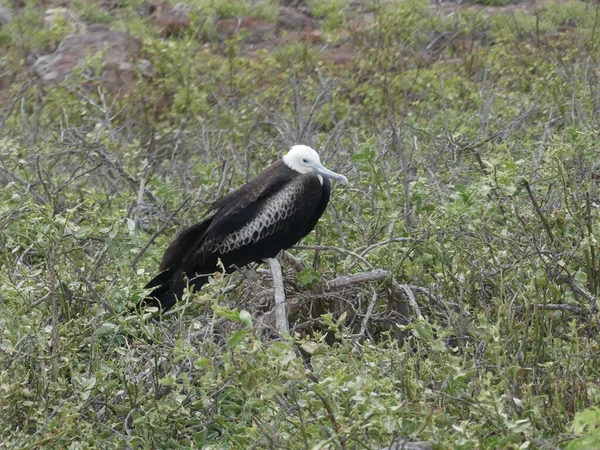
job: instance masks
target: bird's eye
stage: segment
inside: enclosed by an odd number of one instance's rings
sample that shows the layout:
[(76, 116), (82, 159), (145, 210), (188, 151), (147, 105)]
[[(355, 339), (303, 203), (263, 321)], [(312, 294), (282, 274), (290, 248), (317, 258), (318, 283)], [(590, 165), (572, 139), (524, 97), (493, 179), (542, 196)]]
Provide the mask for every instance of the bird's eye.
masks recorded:
[(308, 160), (305, 158), (303, 158), (303, 162), (306, 163), (308, 163)]

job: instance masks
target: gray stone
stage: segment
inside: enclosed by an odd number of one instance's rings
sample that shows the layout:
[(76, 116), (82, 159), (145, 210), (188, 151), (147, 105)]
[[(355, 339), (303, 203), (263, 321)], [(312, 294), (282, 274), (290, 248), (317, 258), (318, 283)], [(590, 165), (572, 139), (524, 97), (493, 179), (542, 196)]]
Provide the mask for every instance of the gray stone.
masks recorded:
[(280, 6), (278, 9), (278, 13), (277, 24), (280, 28), (290, 30), (303, 30), (310, 31), (318, 28), (317, 22), (314, 20), (307, 14), (294, 7)]
[(219, 37), (223, 40), (227, 39), (238, 33), (246, 33), (246, 42), (253, 43), (264, 41), (269, 36), (276, 31), (276, 25), (253, 17), (246, 16), (232, 19), (224, 19), (217, 21), (216, 26), (219, 33)]
[(102, 26), (90, 26), (86, 33), (70, 35), (63, 39), (54, 53), (39, 57), (33, 65), (33, 70), (43, 81), (48, 83), (60, 81), (70, 74), (74, 69), (83, 63), (88, 56), (103, 52), (103, 68), (99, 81), (106, 87), (114, 90), (127, 91), (135, 80), (135, 64), (141, 55), (142, 44), (139, 40), (124, 32), (109, 30)]
[(170, 7), (166, 1), (162, 1), (157, 7), (155, 15), (155, 23), (161, 31), (161, 35), (165, 37), (173, 35), (176, 36), (191, 26), (191, 19), (192, 5), (185, 3), (178, 3)]

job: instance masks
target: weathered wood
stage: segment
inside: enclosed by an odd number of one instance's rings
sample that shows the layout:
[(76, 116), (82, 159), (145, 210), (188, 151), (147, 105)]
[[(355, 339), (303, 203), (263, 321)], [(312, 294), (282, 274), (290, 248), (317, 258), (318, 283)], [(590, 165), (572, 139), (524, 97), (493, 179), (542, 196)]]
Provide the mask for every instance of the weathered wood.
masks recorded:
[(287, 317), (287, 312), (283, 277), (280, 262), (275, 258), (267, 258), (266, 260), (270, 268), (274, 286), (275, 308), (274, 306), (276, 321), (276, 327), (280, 334), (289, 335), (289, 325)]

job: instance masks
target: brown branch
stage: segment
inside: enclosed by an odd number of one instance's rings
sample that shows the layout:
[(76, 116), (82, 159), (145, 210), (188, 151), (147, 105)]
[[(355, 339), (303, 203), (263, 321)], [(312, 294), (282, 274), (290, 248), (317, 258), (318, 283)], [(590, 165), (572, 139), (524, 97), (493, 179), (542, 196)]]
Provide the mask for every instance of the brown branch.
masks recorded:
[[(449, 306), (454, 308), (459, 309), (459, 304), (451, 302), (446, 303), (442, 297), (439, 297), (432, 293), (427, 289), (423, 287), (414, 285), (406, 285), (413, 291), (419, 293), (425, 296), (434, 301), (441, 307), (445, 309)], [(468, 312), (464, 312), (464, 313), (468, 315)]]
[(144, 205), (144, 193), (146, 189), (146, 183), (148, 172), (150, 165), (149, 159), (147, 156), (144, 161), (144, 165), (142, 171), (142, 175), (140, 180), (138, 192), (137, 203), (135, 210), (134, 221), (135, 225), (135, 229), (136, 235), (139, 231), (140, 225), (140, 214), (142, 209)]
[[(598, 280), (598, 270), (596, 264), (597, 259), (596, 256), (595, 246), (591, 244), (589, 246), (590, 257), (589, 258), (589, 263), (591, 276), (590, 285), (593, 294), (597, 294), (598, 288), (597, 284)], [(586, 203), (586, 212), (587, 218), (586, 223), (589, 236), (593, 236), (593, 218), (591, 210), (591, 203), (589, 191), (585, 193)]]
[(527, 117), (530, 114), (536, 109), (538, 108), (537, 104), (542, 94), (540, 95), (532, 107), (519, 115), (514, 119), (510, 121), (498, 131), (490, 136), (480, 141), (470, 145), (461, 148), (462, 151), (472, 150), (485, 144), (493, 140), (500, 135), (510, 128), (520, 120)]
[(28, 311), (29, 311), (35, 308), (43, 303), (50, 298), (50, 297), (53, 292), (51, 291), (52, 292), (48, 292), (41, 297), (37, 300), (32, 303), (29, 307)]
[(388, 280), (390, 287), (395, 294), (401, 294), (408, 299), (408, 302), (418, 319), (422, 320), (423, 318), (420, 308), (413, 294), (413, 290), (420, 292), (439, 302), (440, 301), (431, 294), (426, 289), (399, 283), (392, 275), (390, 271), (381, 269), (376, 269), (369, 272), (363, 272), (339, 277), (325, 283), (327, 290), (343, 288), (356, 284), (384, 281)]
[(590, 293), (581, 286), (575, 282), (572, 276), (564, 274), (554, 274), (551, 278), (560, 283), (566, 284), (572, 291), (576, 295), (583, 297), (587, 300), (590, 305), (591, 311), (594, 316), (596, 316), (598, 312), (598, 302), (596, 298)]
[(315, 394), (319, 397), (326, 411), (333, 428), (336, 434), (339, 438), (340, 447), (344, 450), (346, 449), (345, 441), (345, 437), (341, 435), (342, 431), (337, 421), (333, 410), (327, 398), (317, 390), (314, 390)]
[(549, 237), (551, 242), (554, 242), (554, 236), (552, 232), (551, 228), (538, 203), (534, 195), (530, 185), (527, 180), (523, 180), (523, 184), (525, 187), (532, 202), (533, 206), (545, 229)]
[(52, 314), (51, 322), (52, 334), (52, 353), (53, 357), (52, 362), (52, 375), (55, 381), (58, 379), (59, 375), (58, 357), (59, 349), (58, 320), (58, 302), (56, 288), (56, 273), (55, 266), (56, 248), (57, 244), (55, 242), (51, 248), (49, 257), (47, 261), (47, 267), (50, 275), (49, 280), (51, 298)]
[(281, 258), (292, 266), (296, 272), (300, 272), (304, 270), (306, 268), (303, 262), (287, 251), (283, 251), (281, 254)]
[(571, 312), (577, 314), (582, 314), (585, 310), (582, 308), (577, 306), (566, 304), (537, 304), (536, 307), (543, 310), (554, 311), (562, 311)]
[(15, 173), (0, 165), (0, 170), (9, 176), (15, 181), (25, 187), (27, 193), (28, 193), (40, 204), (46, 204), (46, 200), (40, 195), (36, 192), (33, 185), (27, 181), (26, 181), (21, 178)]
[[(133, 191), (133, 192), (137, 193), (141, 182), (138, 181), (132, 176), (125, 171), (125, 169), (115, 162), (103, 149), (98, 146), (94, 146), (94, 150), (98, 155), (103, 160), (108, 163), (108, 164), (121, 178), (127, 182)], [(161, 203), (154, 193), (147, 188), (144, 189), (144, 194), (147, 195), (154, 204), (158, 205)]]
[[(401, 164), (403, 188), (404, 202), (404, 221), (406, 229), (409, 230), (414, 226), (410, 198), (410, 177), (409, 162), (406, 154), (406, 150), (395, 126), (390, 119), (390, 126), (392, 133), (392, 139), (396, 147), (396, 151), (399, 155)], [(414, 141), (415, 153), (417, 150), (417, 139), (414, 135)]]
[(69, 261), (73, 268), (75, 270), (80, 281), (84, 283), (92, 295), (106, 310), (112, 314), (115, 314), (115, 312), (111, 305), (107, 303), (105, 299), (98, 293), (92, 284), (87, 278), (84, 274), (82, 270), (79, 268), (68, 254), (64, 254), (65, 258)]

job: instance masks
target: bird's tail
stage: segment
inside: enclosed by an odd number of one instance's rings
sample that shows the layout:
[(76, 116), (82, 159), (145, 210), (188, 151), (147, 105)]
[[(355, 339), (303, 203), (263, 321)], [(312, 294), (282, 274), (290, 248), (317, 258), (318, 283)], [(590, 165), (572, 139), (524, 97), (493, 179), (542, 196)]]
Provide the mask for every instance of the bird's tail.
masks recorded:
[(182, 275), (184, 274), (175, 275), (171, 268), (160, 273), (147, 284), (144, 288), (154, 288), (149, 295), (141, 300), (136, 306), (136, 311), (141, 311), (147, 307), (156, 307), (160, 309), (164, 312), (173, 307), (182, 296), (187, 287), (193, 287), (196, 292), (200, 290), (202, 286), (208, 282), (208, 276), (197, 277), (193, 280), (189, 280)]

